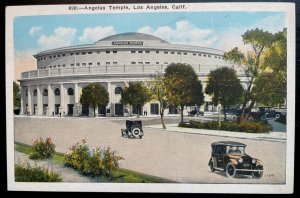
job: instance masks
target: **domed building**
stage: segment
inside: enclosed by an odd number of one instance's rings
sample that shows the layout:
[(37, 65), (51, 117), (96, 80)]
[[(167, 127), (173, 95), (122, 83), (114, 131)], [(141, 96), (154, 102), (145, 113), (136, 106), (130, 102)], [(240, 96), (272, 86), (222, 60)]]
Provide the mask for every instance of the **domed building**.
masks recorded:
[[(130, 82), (142, 82), (151, 80), (154, 74), (160, 73), (164, 73), (166, 67), (172, 63), (184, 63), (192, 66), (205, 87), (206, 76), (208, 75), (209, 71), (223, 66), (234, 67), (231, 63), (225, 61), (223, 57), (224, 51), (209, 48), (187, 45), (172, 44), (162, 39), (148, 34), (138, 33), (124, 33), (106, 37), (92, 44), (58, 48), (40, 52), (34, 55), (37, 60), (37, 70), (23, 72), (19, 80), (22, 92), (21, 96), (21, 114), (29, 113), (32, 115), (53, 115), (57, 114), (74, 116), (85, 115), (92, 115), (93, 111), (89, 107), (83, 106), (79, 103), (80, 96), (82, 88), (93, 82), (99, 82), (106, 88), (109, 94), (109, 104), (104, 108), (99, 108), (97, 111), (98, 115), (117, 116), (136, 114), (136, 108), (128, 105), (124, 105), (120, 103), (121, 95), (123, 88)], [(141, 112), (147, 109), (148, 115), (157, 114), (159, 105), (155, 100), (145, 104)], [(211, 103), (210, 97), (205, 96), (205, 104), (200, 108), (204, 111), (215, 111), (216, 109)], [(165, 114), (171, 114), (178, 113), (176, 108), (170, 107)], [(238, 70), (239, 77), (243, 83), (247, 83), (247, 78)]]

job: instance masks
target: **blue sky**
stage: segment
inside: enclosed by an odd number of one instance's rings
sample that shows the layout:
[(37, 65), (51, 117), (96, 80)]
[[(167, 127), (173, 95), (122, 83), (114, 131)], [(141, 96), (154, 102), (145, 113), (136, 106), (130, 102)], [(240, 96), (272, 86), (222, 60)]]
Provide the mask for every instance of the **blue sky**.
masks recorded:
[(241, 47), (242, 44), (241, 35), (249, 29), (259, 28), (273, 33), (282, 30), (285, 26), (285, 14), (282, 12), (176, 12), (172, 13), (140, 13), (122, 14), (118, 13), (112, 14), (96, 14), (66, 15), (36, 16), (16, 17), (14, 20), (14, 45), (16, 54), (28, 51), (35, 53), (44, 50), (72, 45), (89, 44), (109, 35), (127, 32), (139, 32), (152, 34), (173, 43), (197, 45), (199, 46), (217, 48), (223, 50), (227, 50), (236, 46)]

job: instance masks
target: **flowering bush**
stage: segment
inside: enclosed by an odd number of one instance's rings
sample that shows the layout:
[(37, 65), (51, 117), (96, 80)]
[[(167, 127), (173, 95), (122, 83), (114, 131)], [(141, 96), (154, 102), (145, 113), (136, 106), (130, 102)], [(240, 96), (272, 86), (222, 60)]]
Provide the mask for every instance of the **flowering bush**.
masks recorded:
[(62, 181), (62, 179), (59, 172), (57, 172), (53, 170), (49, 170), (45, 167), (41, 166), (34, 165), (36, 166), (32, 166), (28, 163), (19, 163), (15, 165), (15, 181), (18, 182), (57, 182)]
[(65, 154), (65, 165), (72, 167), (80, 171), (81, 173), (94, 176), (105, 176), (107, 177), (112, 176), (113, 171), (119, 167), (119, 160), (125, 159), (121, 156), (116, 155), (116, 151), (111, 150), (109, 147), (105, 148), (99, 146), (91, 152), (88, 146), (86, 139), (82, 139), (81, 143), (77, 143), (70, 148), (70, 152)]
[(30, 158), (33, 159), (41, 159), (48, 158), (52, 157), (55, 152), (55, 145), (52, 141), (50, 137), (48, 137), (44, 140), (43, 138), (35, 139), (33, 139), (33, 147), (32, 147), (34, 152), (30, 155)]

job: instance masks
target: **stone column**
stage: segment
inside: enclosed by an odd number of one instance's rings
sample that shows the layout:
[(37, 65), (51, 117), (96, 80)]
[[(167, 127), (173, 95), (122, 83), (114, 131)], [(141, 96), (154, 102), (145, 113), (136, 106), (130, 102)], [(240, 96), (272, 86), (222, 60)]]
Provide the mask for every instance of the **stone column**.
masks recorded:
[(21, 101), (20, 106), (20, 115), (24, 114), (24, 96), (25, 98), (26, 94), (24, 94), (24, 87), (21, 87), (21, 99), (20, 103)]
[(36, 115), (40, 115), (43, 113), (41, 113), (43, 109), (42, 108), (42, 96), (41, 92), (40, 87), (41, 86), (37, 85), (37, 102)]
[(55, 100), (54, 95), (52, 88), (51, 89), (51, 84), (48, 84), (48, 104), (47, 111), (46, 115), (48, 116), (52, 116), (52, 112), (54, 111), (54, 98)]
[(107, 108), (108, 109), (110, 109), (110, 113), (105, 114), (108, 116), (110, 116), (114, 115), (114, 111), (113, 102), (112, 103), (113, 99), (113, 94), (111, 88), (111, 82), (108, 82), (107, 85), (107, 90), (109, 94), (109, 102)]
[(63, 114), (63, 113), (65, 110), (65, 90), (62, 83), (61, 85), (60, 83), (60, 91), (61, 97), (61, 101), (59, 109), (59, 111), (61, 114), (62, 116)]
[(74, 103), (73, 112), (73, 116), (77, 116), (79, 115), (79, 111), (78, 111), (80, 107), (79, 100), (79, 92), (78, 83), (74, 83), (74, 99), (75, 99)]
[(29, 84), (28, 87), (28, 96), (27, 101), (28, 99), (28, 103), (27, 114), (29, 112), (31, 116), (33, 114), (32, 103), (32, 94), (31, 96), (32, 92), (31, 94), (31, 88)]

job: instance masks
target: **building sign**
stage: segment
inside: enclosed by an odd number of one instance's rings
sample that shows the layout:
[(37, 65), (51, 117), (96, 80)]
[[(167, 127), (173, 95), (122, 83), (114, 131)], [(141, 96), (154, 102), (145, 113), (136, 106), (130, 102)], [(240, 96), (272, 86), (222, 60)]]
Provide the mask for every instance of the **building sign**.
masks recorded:
[(113, 40), (112, 45), (143, 45), (143, 41), (114, 41)]

